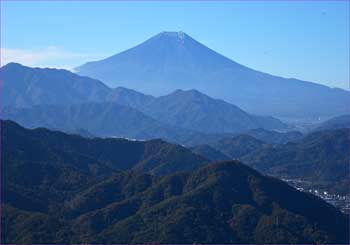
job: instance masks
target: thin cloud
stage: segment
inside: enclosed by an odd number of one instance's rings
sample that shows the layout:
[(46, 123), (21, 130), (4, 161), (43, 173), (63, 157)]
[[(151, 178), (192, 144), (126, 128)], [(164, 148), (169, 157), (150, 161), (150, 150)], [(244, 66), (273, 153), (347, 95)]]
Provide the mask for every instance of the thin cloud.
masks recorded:
[(91, 54), (79, 53), (71, 52), (55, 46), (49, 46), (42, 49), (20, 49), (2, 48), (0, 49), (1, 55), (1, 65), (5, 65), (12, 62), (20, 63), (27, 66), (36, 67), (50, 67), (67, 69), (71, 70), (75, 67), (84, 63), (91, 60), (99, 59), (105, 56), (101, 54)]

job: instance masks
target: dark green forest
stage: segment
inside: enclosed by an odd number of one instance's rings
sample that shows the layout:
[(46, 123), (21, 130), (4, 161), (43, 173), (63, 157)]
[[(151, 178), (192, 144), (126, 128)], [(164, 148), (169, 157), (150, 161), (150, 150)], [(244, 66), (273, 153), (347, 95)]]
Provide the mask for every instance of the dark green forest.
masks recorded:
[(237, 161), (229, 161), (213, 163), (181, 146), (170, 144), (160, 140), (142, 141), (131, 141), (119, 139), (84, 138), (80, 136), (42, 129), (28, 130), (11, 121), (2, 121), (3, 152), (2, 157), (3, 188), (2, 241), (6, 243), (195, 243), (349, 243), (348, 228), (349, 221), (347, 216), (334, 207), (315, 196), (299, 191), (277, 179), (265, 176)]

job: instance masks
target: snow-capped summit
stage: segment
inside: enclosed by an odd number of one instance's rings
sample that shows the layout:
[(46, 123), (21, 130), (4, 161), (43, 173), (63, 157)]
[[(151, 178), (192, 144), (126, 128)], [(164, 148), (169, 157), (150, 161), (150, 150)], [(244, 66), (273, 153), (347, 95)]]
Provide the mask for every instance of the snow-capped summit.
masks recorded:
[(181, 31), (176, 32), (162, 32), (132, 48), (102, 60), (88, 63), (76, 68), (79, 74), (88, 76), (102, 80), (112, 87), (123, 86), (153, 95), (163, 95), (178, 89), (196, 89), (213, 97), (223, 99), (253, 113), (289, 117), (316, 116), (334, 116), (348, 113), (347, 105), (350, 104), (350, 92), (343, 90), (330, 88), (319, 84), (292, 79), (288, 79), (271, 75), (248, 68), (216, 52), (197, 41), (189, 35)]

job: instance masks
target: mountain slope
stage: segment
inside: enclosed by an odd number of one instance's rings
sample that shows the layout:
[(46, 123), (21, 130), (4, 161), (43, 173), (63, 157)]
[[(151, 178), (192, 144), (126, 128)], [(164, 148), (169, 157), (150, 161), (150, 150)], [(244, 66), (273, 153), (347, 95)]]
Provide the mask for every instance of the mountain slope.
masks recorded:
[(37, 105), (65, 105), (80, 104), (90, 102), (114, 102), (131, 107), (137, 107), (148, 103), (153, 100), (153, 96), (145, 95), (134, 90), (121, 87), (112, 89), (100, 81), (83, 76), (79, 76), (73, 73), (63, 69), (41, 68), (33, 68), (14, 63), (9, 63), (1, 68), (2, 78), (4, 82), (2, 102), (3, 107), (29, 107)]
[[(2, 154), (3, 205), (2, 214), (2, 242), (7, 243), (42, 243), (200, 243), (348, 243), (347, 217), (335, 208), (314, 196), (300, 192), (279, 180), (264, 176), (252, 169), (238, 162), (225, 162), (207, 165), (206, 160), (184, 148), (157, 140), (140, 142), (117, 139), (89, 139), (43, 129), (29, 130), (9, 121), (2, 121), (2, 138), (4, 143)], [(160, 173), (165, 174), (168, 170), (171, 174), (159, 176), (151, 175), (144, 172)], [(188, 170), (182, 173), (171, 173), (178, 170)]]
[(44, 211), (29, 211), (16, 207), (19, 203), (15, 202), (11, 205), (6, 203), (3, 215), (3, 229), (13, 231), (3, 237), (5, 242), (44, 243), (79, 243), (83, 242), (96, 243), (195, 243), (319, 243), (347, 243), (349, 239), (347, 232), (347, 220), (345, 215), (315, 196), (300, 192), (280, 181), (262, 176), (253, 170), (237, 162), (226, 162), (209, 166), (189, 174), (175, 174), (157, 178), (146, 174), (130, 173), (116, 173), (102, 181), (76, 194), (73, 198), (67, 199), (63, 207)]
[(228, 160), (231, 158), (226, 155), (218, 150), (208, 145), (198, 145), (190, 148), (192, 151), (193, 152), (206, 158), (212, 161), (219, 161)]
[(130, 139), (147, 140), (157, 138), (190, 146), (216, 141), (227, 134), (208, 134), (180, 128), (162, 123), (154, 119), (135, 109), (114, 103), (85, 103), (65, 106), (44, 105), (27, 108), (19, 108), (7, 107), (3, 109), (1, 117), (4, 119), (13, 120), (28, 128), (32, 128), (45, 127), (51, 129), (60, 130), (72, 134), (78, 134), (87, 137), (95, 136), (102, 137), (121, 137)]
[(133, 108), (138, 109), (142, 108), (146, 106), (150, 103), (156, 99), (152, 96), (143, 94), (134, 90), (125, 88), (123, 87), (118, 87), (116, 88), (111, 90), (111, 91), (107, 97), (106, 100), (107, 101), (115, 102), (119, 104)]
[[(246, 163), (264, 173), (273, 174), (279, 176), (285, 176), (307, 180), (322, 183), (322, 182), (331, 183), (331, 185), (342, 185), (343, 182), (349, 180), (349, 152), (350, 142), (349, 144), (350, 133), (349, 129), (339, 129), (337, 130), (319, 131), (308, 135), (300, 141), (292, 142), (282, 145), (272, 146), (261, 148), (240, 159)], [(348, 187), (345, 191), (348, 192)]]
[(300, 140), (303, 136), (303, 134), (298, 131), (280, 132), (268, 130), (261, 128), (257, 128), (259, 129), (253, 129), (243, 133), (249, 135), (257, 139), (265, 142), (271, 144), (283, 144), (292, 141)]
[(52, 69), (32, 68), (15, 63), (11, 63), (1, 67), (1, 71), (3, 83), (2, 100), (2, 106), (25, 107), (29, 107), (33, 105), (51, 104), (58, 105), (65, 105), (81, 103), (88, 101), (100, 102), (105, 100), (105, 98), (109, 93), (110, 89), (100, 81), (85, 77), (75, 75), (75, 74), (65, 70)]
[[(64, 124), (62, 129), (71, 131), (81, 127), (95, 135), (110, 136), (114, 135), (132, 137), (162, 137), (166, 135), (159, 128), (159, 123), (154, 121), (152, 126), (148, 117), (152, 117), (158, 121), (177, 128), (181, 127), (203, 133), (225, 133), (237, 132), (253, 128), (263, 127), (269, 129), (283, 128), (285, 125), (278, 120), (270, 117), (255, 116), (247, 113), (235, 106), (220, 100), (213, 99), (196, 91), (177, 91), (167, 96), (163, 96), (158, 98), (140, 93), (134, 90), (121, 87), (112, 89), (97, 80), (79, 76), (64, 70), (32, 68), (12, 63), (1, 68), (4, 80), (4, 89), (3, 106), (13, 108), (5, 110), (5, 118), (19, 121), (24, 125), (32, 127), (32, 120), (36, 120), (35, 126), (46, 126), (52, 128), (53, 124)], [(115, 122), (119, 122), (121, 130), (111, 132), (108, 128)], [(177, 140), (181, 136), (180, 130), (173, 129), (173, 133), (167, 132), (167, 135), (177, 135), (176, 142), (185, 142)], [(87, 112), (88, 109), (90, 114), (84, 118), (76, 114), (82, 111)], [(110, 103), (98, 108), (92, 103)], [(112, 110), (112, 104), (119, 104), (119, 109)], [(30, 108), (34, 111), (26, 110), (22, 112), (17, 108)], [(133, 125), (138, 125), (138, 129), (132, 128)], [(174, 140), (170, 136), (163, 138)], [(141, 110), (145, 115), (134, 110)], [(129, 123), (133, 130), (128, 130)], [(87, 104), (92, 105), (89, 110)], [(124, 111), (118, 114), (116, 111)], [(108, 116), (107, 112), (113, 114)], [(91, 130), (91, 125), (95, 123)], [(84, 128), (86, 124), (90, 126)], [(48, 119), (45, 115), (49, 115)], [(149, 125), (148, 129), (145, 125)]]
[(249, 135), (243, 134), (231, 137), (226, 137), (221, 139), (212, 145), (215, 149), (219, 150), (232, 159), (237, 159), (243, 157), (243, 156), (256, 151), (264, 147), (265, 143)]
[(167, 127), (153, 119), (134, 109), (113, 103), (86, 103), (77, 105), (61, 106), (37, 106), (30, 108), (5, 108), (3, 112), (3, 118), (14, 120), (24, 126), (29, 128), (44, 127), (61, 130), (68, 132), (75, 131), (78, 129), (84, 129), (97, 136), (108, 137), (121, 137), (142, 139), (157, 138), (170, 138), (177, 133), (175, 128)]
[(284, 128), (287, 126), (277, 119), (270, 117), (257, 116), (249, 114), (237, 107), (224, 101), (212, 98), (195, 90), (184, 91), (182, 90), (178, 90), (168, 95), (159, 97), (154, 100), (145, 106), (142, 110), (145, 114), (149, 115), (158, 120), (166, 124), (207, 133), (234, 133), (262, 127), (269, 129), (279, 129)]
[[(135, 169), (158, 174), (177, 171), (184, 171), (192, 169), (207, 163), (208, 160), (200, 156), (181, 146), (167, 143), (161, 140), (141, 141), (132, 141), (121, 139), (116, 139), (110, 138), (106, 139), (96, 138), (91, 139), (85, 138), (75, 135), (70, 135), (56, 131), (52, 131), (42, 128), (31, 130), (26, 129), (11, 121), (2, 121), (4, 145), (4, 152), (16, 150), (20, 149), (22, 153), (15, 156), (10, 156), (18, 162), (22, 162), (31, 161), (39, 163), (47, 159), (55, 159), (54, 162), (62, 162), (67, 164), (70, 160), (64, 158), (73, 154), (76, 156), (81, 156), (82, 160), (87, 159), (82, 166), (76, 166), (75, 164), (79, 159), (71, 158), (71, 163), (76, 168), (82, 168), (87, 171), (91, 168), (86, 164), (90, 161), (95, 164), (102, 162), (106, 164), (106, 167), (119, 170)], [(3, 158), (6, 160), (6, 153)]]
[(209, 159), (213, 161), (233, 159), (241, 158), (254, 152), (260, 150), (264, 147), (271, 147), (270, 144), (284, 144), (288, 142), (295, 141), (302, 139), (303, 135), (297, 131), (283, 132), (271, 131), (259, 128), (247, 131), (241, 134), (230, 134), (222, 135), (212, 139), (203, 139), (202, 141), (208, 144), (196, 145), (191, 147), (192, 151)]
[[(135, 47), (108, 58), (101, 61), (90, 62), (80, 67), (76, 68), (79, 74), (88, 74), (93, 77), (97, 75), (104, 81), (108, 82), (112, 86), (116, 84), (120, 81), (128, 81), (128, 87), (136, 88), (136, 85), (143, 89), (148, 86), (152, 86), (152, 90), (148, 92), (154, 92), (158, 95), (170, 92), (178, 88), (182, 88), (186, 89), (191, 88), (190, 84), (200, 82), (199, 73), (204, 77), (207, 68), (229, 68), (232, 62), (228, 59), (220, 56), (216, 53), (197, 42), (186, 34), (181, 32), (162, 32), (143, 43)], [(154, 87), (154, 83), (164, 81), (172, 84), (172, 88), (165, 87), (166, 91), (158, 87)], [(110, 83), (112, 79), (115, 83)]]
[(350, 128), (350, 115), (343, 115), (341, 116), (332, 118), (324, 122), (315, 129), (312, 131), (318, 131), (329, 130), (345, 128)]
[[(317, 242), (321, 243), (342, 237), (346, 237), (345, 229), (339, 232), (336, 228), (332, 228), (325, 222), (339, 222), (340, 218), (339, 213), (328, 205), (321, 206), (318, 199), (296, 191), (279, 181), (262, 176), (241, 164), (236, 162), (227, 162), (213, 165), (199, 170), (183, 178), (176, 176), (171, 178), (178, 180), (184, 179), (182, 186), (182, 191), (178, 189), (174, 190), (175, 197), (166, 199), (146, 209), (142, 209), (127, 219), (118, 221), (103, 231), (100, 236), (104, 241), (142, 243), (274, 243), (308, 243)], [(94, 217), (102, 213), (107, 215), (113, 212), (115, 207), (110, 206), (94, 213)], [(157, 191), (152, 189), (144, 193), (144, 197), (152, 197), (152, 192)], [(297, 200), (303, 200), (304, 207), (293, 204)], [(323, 211), (327, 214), (317, 220), (318, 213)], [(342, 219), (342, 227), (347, 226), (345, 219)], [(312, 228), (311, 219), (315, 222), (316, 227)], [(304, 211), (306, 207), (310, 208), (310, 213)], [(313, 205), (317, 206), (316, 211), (312, 209)], [(322, 231), (325, 227), (329, 232)]]
[(86, 75), (103, 80), (113, 87), (122, 86), (138, 90), (152, 95), (163, 95), (178, 89), (196, 89), (210, 96), (221, 99), (234, 104), (251, 113), (290, 117), (307, 117), (334, 116), (348, 113), (347, 106), (350, 102), (350, 93), (344, 90), (331, 88), (314, 83), (293, 79), (288, 79), (259, 72), (239, 64), (217, 53), (198, 42), (183, 32), (162, 32), (137, 46), (100, 61), (90, 62), (76, 68), (79, 74)]

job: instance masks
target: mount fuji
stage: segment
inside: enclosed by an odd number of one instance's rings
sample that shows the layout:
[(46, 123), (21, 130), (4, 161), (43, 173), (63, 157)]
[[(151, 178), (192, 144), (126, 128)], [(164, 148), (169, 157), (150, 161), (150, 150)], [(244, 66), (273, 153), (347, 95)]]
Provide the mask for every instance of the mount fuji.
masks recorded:
[(178, 89), (196, 89), (210, 96), (221, 99), (237, 105), (243, 109), (253, 113), (293, 118), (328, 117), (349, 113), (350, 93), (342, 89), (332, 88), (315, 83), (292, 79), (283, 78), (254, 70), (239, 64), (207, 47), (183, 32), (162, 32), (157, 35), (132, 48), (102, 60), (89, 62), (75, 69), (77, 73), (101, 80), (113, 87), (122, 86), (157, 96), (166, 94)]

